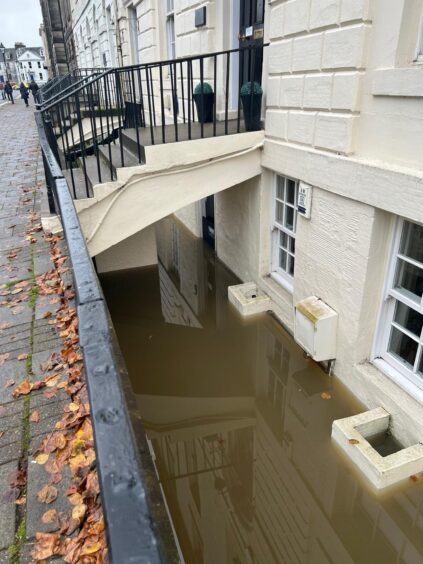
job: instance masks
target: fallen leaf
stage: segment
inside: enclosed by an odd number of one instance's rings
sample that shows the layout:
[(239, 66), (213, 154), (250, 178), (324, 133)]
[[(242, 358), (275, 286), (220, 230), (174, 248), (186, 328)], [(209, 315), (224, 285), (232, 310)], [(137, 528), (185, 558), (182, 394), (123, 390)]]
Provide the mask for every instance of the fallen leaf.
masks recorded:
[(19, 288), (23, 288), (29, 285), (29, 281), (27, 280), (25, 280), (20, 282), (16, 284), (15, 283), (15, 287)]
[(47, 533), (36, 533), (36, 542), (31, 552), (31, 556), (36, 560), (43, 560), (52, 556), (58, 553), (60, 549), (61, 544), (59, 535), (55, 534)]
[(40, 415), (38, 411), (34, 411), (31, 415), (30, 417), (30, 421), (34, 423), (38, 423), (40, 420)]
[(56, 510), (52, 509), (47, 511), (43, 514), (41, 519), (44, 524), (48, 524), (58, 520), (58, 514)]
[(47, 461), (49, 459), (49, 455), (44, 453), (37, 455), (36, 459), (37, 464), (42, 465), (44, 465)]
[(28, 358), (28, 354), (26, 353), (25, 353), (18, 355), (17, 358), (18, 361), (26, 360)]
[(331, 394), (327, 392), (323, 392), (322, 394), (321, 392), (321, 398), (325, 400), (330, 400), (332, 396), (331, 395)]
[(51, 503), (57, 498), (58, 492), (56, 487), (51, 485), (47, 485), (38, 492), (37, 497), (37, 498), (39, 502), (48, 504)]
[(5, 432), (6, 431), (0, 431), (0, 439), (4, 436)]
[(7, 388), (13, 386), (15, 383), (16, 382), (12, 379), (8, 379), (10, 380), (7, 380), (4, 386), (4, 388)]
[(12, 295), (15, 295), (22, 292), (24, 290), (21, 288), (17, 288), (12, 291), (11, 292)]
[(43, 318), (45, 319), (50, 317), (54, 314), (52, 312), (48, 311), (44, 313)]
[(101, 543), (97, 542), (90, 544), (85, 544), (82, 550), (81, 554), (85, 555), (94, 554), (94, 553), (99, 551), (102, 547)]
[(13, 393), (14, 398), (15, 397), (19, 397), (21, 395), (26, 395), (30, 393), (34, 386), (28, 380), (24, 380), (23, 382), (16, 387)]
[(5, 354), (0, 354), (0, 365), (1, 367), (10, 356), (10, 354), (8, 353), (3, 353)]
[(68, 497), (70, 503), (75, 506), (82, 504), (83, 498), (81, 494), (77, 492), (75, 493), (74, 493), (69, 496)]
[(359, 442), (357, 439), (350, 439), (348, 440), (349, 444), (355, 445), (360, 443)]
[(26, 502), (26, 496), (22, 496), (22, 497), (15, 501), (15, 504), (21, 506), (19, 505), (24, 505)]
[(86, 505), (82, 503), (75, 506), (72, 511), (72, 518), (76, 520), (82, 521), (85, 515), (87, 509)]
[(12, 314), (15, 315), (19, 314), (20, 313), (24, 310), (23, 306), (19, 306), (12, 308)]
[(71, 402), (68, 407), (71, 412), (77, 412), (79, 410), (80, 406), (78, 404)]

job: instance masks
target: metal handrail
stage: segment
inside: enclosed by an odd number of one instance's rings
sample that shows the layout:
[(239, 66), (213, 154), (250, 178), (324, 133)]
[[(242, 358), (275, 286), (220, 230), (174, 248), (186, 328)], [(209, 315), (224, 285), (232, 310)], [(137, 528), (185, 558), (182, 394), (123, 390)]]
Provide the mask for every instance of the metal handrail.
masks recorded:
[(153, 469), (140, 460), (140, 451), (148, 451), (147, 442), (144, 435), (140, 433), (139, 424), (131, 415), (134, 399), (127, 382), (128, 376), (110, 318), (106, 302), (88, 251), (69, 188), (50, 145), (44, 122), (40, 110), (35, 113), (43, 159), (51, 212), (60, 215), (69, 254), (76, 293), (75, 300), (79, 323), (79, 334), (84, 363), (84, 372), (88, 389), (93, 428), (102, 506), (106, 528), (110, 564), (129, 562), (136, 564), (157, 564), (165, 562), (164, 553), (170, 551), (176, 552), (170, 532), (170, 523), (157, 523), (156, 516), (159, 512), (165, 513), (163, 500), (160, 501), (160, 487)]

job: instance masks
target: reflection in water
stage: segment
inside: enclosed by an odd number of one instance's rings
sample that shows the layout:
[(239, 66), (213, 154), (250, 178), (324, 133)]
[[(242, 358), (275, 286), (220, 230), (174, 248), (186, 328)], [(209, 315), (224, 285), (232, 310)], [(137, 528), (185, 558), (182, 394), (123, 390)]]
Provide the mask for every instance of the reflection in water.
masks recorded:
[[(148, 434), (155, 452), (158, 471), (185, 561), (194, 564), (293, 563), (321, 564), (376, 563), (416, 564), (423, 562), (423, 490), (420, 484), (411, 483), (381, 497), (376, 497), (334, 448), (330, 439), (332, 420), (361, 410), (344, 389), (303, 356), (302, 351), (268, 314), (246, 323), (227, 304), (227, 286), (238, 282), (202, 243), (188, 234), (182, 226), (167, 218), (157, 228), (159, 266), (103, 275), (102, 282)], [(325, 402), (320, 396), (323, 391), (330, 391), (332, 399)]]

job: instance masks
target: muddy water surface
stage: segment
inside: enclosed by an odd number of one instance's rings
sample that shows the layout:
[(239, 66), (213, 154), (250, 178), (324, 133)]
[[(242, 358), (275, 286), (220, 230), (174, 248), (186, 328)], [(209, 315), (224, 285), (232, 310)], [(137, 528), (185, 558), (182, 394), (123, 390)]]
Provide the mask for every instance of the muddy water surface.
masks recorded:
[(193, 238), (177, 223), (166, 219), (158, 228), (159, 262), (157, 266), (102, 275), (101, 279), (142, 417), (155, 453), (158, 471), (184, 560), (194, 564), (294, 564), (350, 564), (418, 564), (423, 562), (423, 483), (410, 482), (383, 496), (376, 496), (336, 450), (330, 439), (332, 420), (362, 411), (362, 407), (335, 381), (327, 376), (312, 362), (305, 359), (301, 350), (277, 322), (266, 314), (248, 322), (243, 321), (227, 302), (227, 286), (239, 282), (201, 242)]

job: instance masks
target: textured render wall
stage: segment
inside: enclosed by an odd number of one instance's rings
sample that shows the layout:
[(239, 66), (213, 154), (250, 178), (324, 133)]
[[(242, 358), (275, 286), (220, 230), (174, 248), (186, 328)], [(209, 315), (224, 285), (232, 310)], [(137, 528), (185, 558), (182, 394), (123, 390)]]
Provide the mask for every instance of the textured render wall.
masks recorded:
[[(215, 12), (215, 0), (204, 1), (198, 0), (175, 0), (175, 22), (176, 44), (176, 53), (178, 57), (190, 56), (196, 54), (215, 51), (216, 43)], [(195, 10), (204, 6), (206, 7), (207, 19), (206, 25), (198, 28), (195, 27)]]
[(357, 154), (362, 157), (376, 159), (393, 164), (410, 167), (421, 172), (423, 168), (422, 156), (423, 106), (423, 64), (414, 62), (420, 22), (423, 14), (423, 2), (419, 0), (374, 0), (374, 19), (372, 36), (369, 48), (369, 58), (368, 71), (363, 82), (363, 93)]
[(185, 226), (191, 233), (197, 237), (202, 237), (202, 223), (201, 202), (196, 202), (179, 210), (174, 214)]
[(368, 40), (371, 27), (368, 0), (274, 0), (268, 7), (268, 33), (270, 44), (268, 51), (268, 77), (266, 85), (266, 132), (269, 137), (343, 154), (354, 153), (356, 131), (358, 126), (359, 98), (362, 79), (366, 65)]
[(139, 32), (138, 37), (139, 55), (139, 61), (144, 63), (156, 61), (160, 59), (159, 46), (159, 31), (157, 26), (158, 20), (158, 12), (155, 0), (143, 0), (136, 5), (136, 9)]
[(257, 235), (260, 230), (260, 178), (254, 178), (215, 195), (215, 215), (216, 249), (218, 257), (243, 281), (258, 280), (258, 261), (260, 240)]

